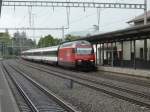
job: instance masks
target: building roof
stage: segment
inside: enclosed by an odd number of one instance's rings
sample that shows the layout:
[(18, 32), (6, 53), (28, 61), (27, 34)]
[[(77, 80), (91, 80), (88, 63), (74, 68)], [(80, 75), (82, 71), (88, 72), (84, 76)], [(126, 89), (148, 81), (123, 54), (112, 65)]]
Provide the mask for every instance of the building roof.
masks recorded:
[[(136, 22), (145, 20), (144, 19), (144, 13), (140, 15), (129, 21), (126, 23)], [(147, 12), (147, 19), (150, 19), (150, 10), (148, 11)]]
[(99, 34), (87, 37), (81, 38), (81, 40), (85, 40), (89, 41), (93, 43), (98, 43), (98, 42), (102, 43), (107, 42), (124, 41), (133, 40), (137, 40), (146, 38), (150, 38), (150, 24), (146, 24), (148, 25), (141, 25), (128, 28), (124, 29), (111, 32)]

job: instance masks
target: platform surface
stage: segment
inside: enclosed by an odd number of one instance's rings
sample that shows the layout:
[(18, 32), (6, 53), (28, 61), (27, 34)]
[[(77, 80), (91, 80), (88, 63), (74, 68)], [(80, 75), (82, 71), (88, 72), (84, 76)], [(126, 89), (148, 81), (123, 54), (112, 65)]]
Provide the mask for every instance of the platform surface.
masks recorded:
[(150, 79), (150, 70), (139, 69), (127, 68), (116, 67), (112, 67), (98, 66), (98, 70), (103, 71), (116, 73), (130, 75), (130, 76), (134, 76), (143, 78), (147, 78)]

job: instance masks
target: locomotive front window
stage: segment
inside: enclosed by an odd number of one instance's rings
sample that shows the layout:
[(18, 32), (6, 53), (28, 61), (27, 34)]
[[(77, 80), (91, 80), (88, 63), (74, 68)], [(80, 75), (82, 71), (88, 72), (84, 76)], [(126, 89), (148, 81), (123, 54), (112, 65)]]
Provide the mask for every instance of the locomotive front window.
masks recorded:
[(92, 54), (92, 50), (93, 52), (92, 48), (77, 48), (77, 49), (76, 53), (79, 54)]

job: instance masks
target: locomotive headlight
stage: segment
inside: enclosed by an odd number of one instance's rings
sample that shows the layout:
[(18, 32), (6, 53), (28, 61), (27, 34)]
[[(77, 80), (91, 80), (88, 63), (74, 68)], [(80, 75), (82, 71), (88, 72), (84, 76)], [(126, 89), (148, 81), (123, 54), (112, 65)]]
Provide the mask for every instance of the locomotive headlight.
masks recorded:
[(81, 62), (83, 60), (78, 60), (78, 62)]
[(92, 62), (94, 62), (94, 60), (89, 60)]

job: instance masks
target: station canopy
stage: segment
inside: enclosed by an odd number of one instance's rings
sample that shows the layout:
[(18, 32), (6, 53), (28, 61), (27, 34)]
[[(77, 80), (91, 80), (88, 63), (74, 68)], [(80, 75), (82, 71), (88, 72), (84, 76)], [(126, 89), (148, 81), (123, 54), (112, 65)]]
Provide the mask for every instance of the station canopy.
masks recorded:
[(146, 39), (150, 38), (150, 24), (146, 24), (148, 25), (143, 25), (135, 26), (120, 30), (110, 32), (106, 33), (98, 34), (86, 37), (80, 38), (80, 40), (84, 40), (82, 39), (89, 41), (94, 44), (97, 43), (109, 43), (113, 42), (126, 41), (137, 40)]

